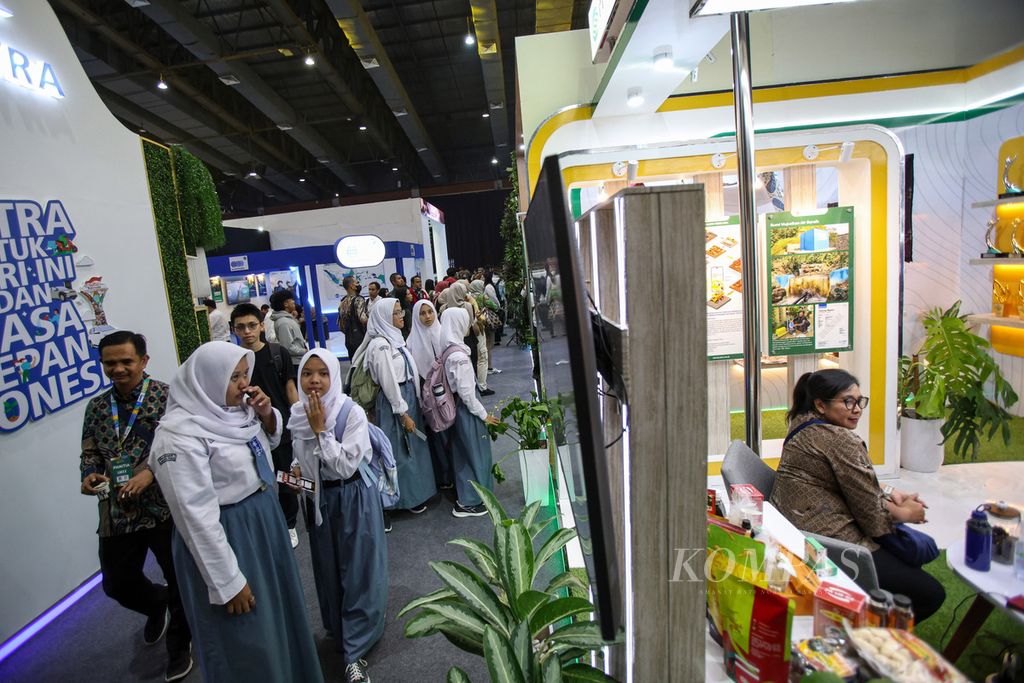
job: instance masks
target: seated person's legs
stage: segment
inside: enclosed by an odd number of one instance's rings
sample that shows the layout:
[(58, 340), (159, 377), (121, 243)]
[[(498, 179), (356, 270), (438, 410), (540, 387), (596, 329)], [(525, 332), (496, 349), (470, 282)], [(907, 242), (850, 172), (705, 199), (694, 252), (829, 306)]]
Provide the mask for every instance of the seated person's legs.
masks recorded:
[(875, 565), (880, 587), (892, 593), (904, 595), (912, 599), (916, 622), (921, 622), (939, 610), (945, 599), (945, 592), (941, 584), (933, 577), (922, 569), (910, 566), (883, 548), (878, 548), (872, 555)]

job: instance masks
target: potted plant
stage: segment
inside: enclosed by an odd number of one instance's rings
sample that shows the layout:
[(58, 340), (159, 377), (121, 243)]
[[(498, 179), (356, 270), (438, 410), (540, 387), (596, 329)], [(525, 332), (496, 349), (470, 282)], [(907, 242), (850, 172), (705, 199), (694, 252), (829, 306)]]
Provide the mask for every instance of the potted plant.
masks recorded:
[(967, 326), (967, 316), (959, 314), (961, 302), (957, 301), (948, 310), (934, 309), (924, 316), (925, 339), (918, 352), (910, 357), (902, 357), (900, 371), (901, 465), (914, 471), (935, 472), (942, 463), (945, 443), (951, 442), (954, 453), (962, 459), (976, 458), (981, 433), (991, 440), (998, 432), (1008, 445), (1010, 437), (1010, 416), (1005, 409), (1017, 402), (1018, 396), (1002, 375), (998, 366), (988, 351), (990, 345), (988, 341), (972, 333)]
[(507, 454), (493, 465), (492, 472), (499, 484), (506, 479), (500, 465), (513, 454), (519, 455), (526, 506), (537, 500), (546, 506), (551, 504), (551, 464), (547, 440), (548, 423), (556, 416), (557, 410), (553, 402), (537, 398), (537, 393), (532, 393), (529, 401), (514, 396), (502, 404), (500, 413), (501, 423), (487, 427), (493, 441), (500, 435), (505, 434), (515, 441), (517, 448)]
[[(559, 595), (563, 589), (587, 588), (573, 571), (565, 571), (551, 579), (542, 591), (534, 586), (545, 563), (576, 537), (575, 529), (558, 529), (537, 548), (534, 542), (552, 520), (535, 521), (541, 503), (529, 504), (517, 520), (509, 517), (491, 492), (473, 482), (495, 526), (492, 545), (463, 537), (448, 542), (462, 547), (474, 568), (448, 561), (429, 563), (445, 587), (408, 603), (398, 614), (399, 618), (416, 610), (416, 614), (404, 624), (404, 633), (409, 639), (441, 634), (460, 649), (485, 658), (491, 682), (562, 681), (567, 682), (614, 683), (614, 679), (586, 663), (590, 653), (608, 645), (601, 637), (599, 625), (590, 618), (595, 606), (585, 597)], [(447, 683), (471, 683), (466, 673), (454, 665), (447, 673)]]

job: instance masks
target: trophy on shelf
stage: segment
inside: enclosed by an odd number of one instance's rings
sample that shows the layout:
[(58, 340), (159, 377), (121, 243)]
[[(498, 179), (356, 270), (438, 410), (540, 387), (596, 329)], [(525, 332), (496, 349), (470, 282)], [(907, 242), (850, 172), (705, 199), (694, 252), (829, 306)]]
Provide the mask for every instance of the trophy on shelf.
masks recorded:
[(1014, 257), (1024, 257), (1024, 248), (1017, 238), (1017, 234), (1024, 222), (1021, 218), (1016, 218), (1011, 222), (1010, 234), (1011, 244)]
[(1022, 320), (1024, 320), (1024, 278), (1018, 282), (1017, 303), (1017, 311), (1018, 317)]
[(998, 196), (1002, 198), (1024, 195), (1024, 188), (1012, 182), (1009, 177), (1010, 170), (1018, 159), (1017, 154), (1006, 156), (1003, 165), (1003, 173), (1002, 177), (1004, 188), (1004, 192)]
[(1009, 256), (1009, 254), (1000, 250), (996, 245), (996, 229), (999, 223), (998, 217), (987, 221), (987, 229), (985, 235), (985, 242), (987, 246), (987, 251), (980, 256), (983, 258), (1004, 258)]
[(1009, 287), (997, 280), (993, 280), (993, 296), (992, 311), (995, 316), (1000, 317), (1004, 315), (1006, 301), (1009, 295)]

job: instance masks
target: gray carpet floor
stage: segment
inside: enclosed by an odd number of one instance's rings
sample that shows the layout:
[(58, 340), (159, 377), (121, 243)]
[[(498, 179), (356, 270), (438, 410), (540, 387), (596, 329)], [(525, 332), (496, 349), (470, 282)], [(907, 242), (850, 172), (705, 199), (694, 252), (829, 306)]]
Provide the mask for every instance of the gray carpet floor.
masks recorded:
[[(483, 660), (453, 647), (441, 636), (412, 640), (403, 637), (403, 622), (394, 616), (410, 600), (439, 588), (441, 583), (428, 566), (429, 561), (447, 559), (469, 564), (461, 551), (446, 542), (461, 535), (491, 543), (492, 526), (488, 518), (457, 519), (451, 516), (452, 502), (443, 496), (432, 501), (427, 511), (419, 516), (405, 513), (395, 515), (393, 532), (387, 535), (389, 556), (389, 598), (385, 635), (368, 655), (373, 683), (443, 682), (450, 667), (457, 664), (477, 683), (489, 680)], [(144, 617), (120, 607), (97, 587), (0, 664), (0, 680), (9, 683), (35, 683), (93, 681), (162, 681), (166, 655), (163, 643), (148, 647), (141, 642)], [(321, 623), (306, 536), (300, 514), (300, 544), (296, 552), (308, 610), (326, 681), (343, 681), (343, 665)], [(483, 401), (490, 410), (512, 394), (527, 398), (533, 387), (531, 353), (510, 347), (496, 347), (493, 365), (504, 372), (489, 377), (489, 386), (497, 392)], [(514, 455), (502, 465), (507, 481), (495, 487), (495, 493), (510, 514), (519, 514), (524, 503), (519, 464)], [(513, 443), (504, 436), (492, 445), (495, 461), (514, 449)], [(200, 683), (203, 679), (197, 665), (184, 682)], [(158, 581), (161, 570), (151, 561), (146, 570)]]

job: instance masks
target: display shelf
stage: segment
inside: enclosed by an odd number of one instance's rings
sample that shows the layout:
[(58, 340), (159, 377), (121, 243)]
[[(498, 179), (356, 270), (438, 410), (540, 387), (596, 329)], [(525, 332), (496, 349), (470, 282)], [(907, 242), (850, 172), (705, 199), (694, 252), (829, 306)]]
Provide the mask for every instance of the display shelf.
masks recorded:
[(984, 325), (1001, 326), (1005, 327), (1024, 328), (1024, 320), (1017, 317), (1013, 317), (997, 316), (993, 314), (972, 314), (968, 316), (968, 321)]
[(970, 265), (1024, 265), (1024, 257), (1002, 257), (998, 258), (977, 258), (968, 260)]
[(1010, 197), (971, 203), (971, 209), (984, 208), (989, 208), (1000, 205), (1007, 204), (1024, 204), (1024, 195), (1020, 196)]

